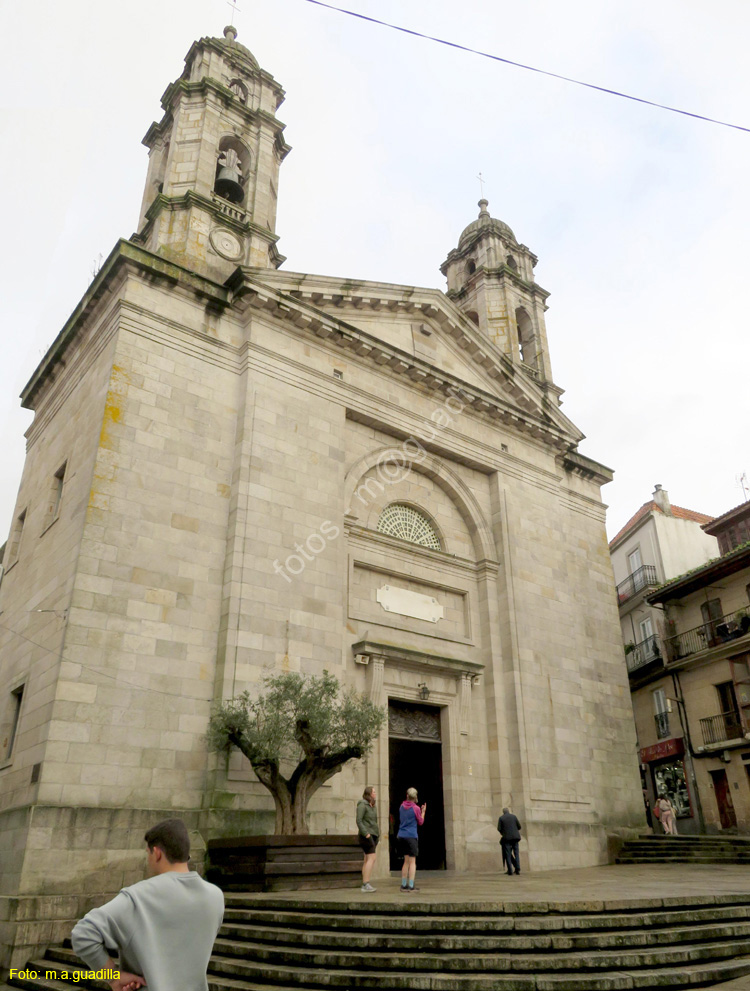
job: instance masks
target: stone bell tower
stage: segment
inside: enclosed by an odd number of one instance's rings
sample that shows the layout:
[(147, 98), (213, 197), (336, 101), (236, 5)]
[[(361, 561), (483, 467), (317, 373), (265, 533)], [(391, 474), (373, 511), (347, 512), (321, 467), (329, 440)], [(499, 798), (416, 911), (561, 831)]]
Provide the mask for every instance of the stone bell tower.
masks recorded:
[(548, 293), (535, 283), (533, 270), (538, 258), (524, 245), (518, 243), (513, 232), (507, 224), (490, 216), (487, 199), (481, 199), (479, 217), (462, 231), (457, 249), (452, 249), (440, 269), (448, 282), (447, 294), (480, 328), (493, 342), (515, 362), (521, 364), (540, 382), (559, 394), (553, 384), (544, 318)]
[(238, 265), (277, 269), (285, 259), (277, 251), (275, 228), (279, 167), (290, 149), (283, 137), (284, 126), (275, 115), (285, 93), (269, 73), (263, 70), (249, 50), (236, 41), (236, 28), (226, 27), (223, 38), (204, 38), (194, 43), (186, 57), (183, 75), (169, 86), (162, 98), (164, 118), (150, 127), (143, 142), (149, 149), (149, 166), (138, 231), (133, 240), (183, 266), (223, 282)]

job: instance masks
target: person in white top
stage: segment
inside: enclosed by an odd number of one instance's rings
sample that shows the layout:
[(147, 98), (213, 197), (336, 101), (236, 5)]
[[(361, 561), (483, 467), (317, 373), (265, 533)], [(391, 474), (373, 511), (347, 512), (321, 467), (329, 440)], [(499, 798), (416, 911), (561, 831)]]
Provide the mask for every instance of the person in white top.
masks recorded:
[(655, 806), (658, 811), (659, 818), (664, 830), (665, 834), (672, 835), (677, 835), (676, 818), (675, 809), (666, 794), (660, 794)]
[[(113, 991), (136, 991), (146, 984), (148, 991), (207, 991), (206, 973), (215, 938), (223, 921), (224, 897), (220, 888), (205, 881), (188, 866), (190, 847), (187, 829), (180, 819), (168, 819), (154, 826), (145, 835), (149, 878), (123, 889), (113, 900), (88, 913), (72, 930), (73, 951), (93, 970), (108, 969), (119, 970), (119, 977), (109, 982)], [(107, 947), (117, 947), (119, 955), (119, 965), (110, 959)]]

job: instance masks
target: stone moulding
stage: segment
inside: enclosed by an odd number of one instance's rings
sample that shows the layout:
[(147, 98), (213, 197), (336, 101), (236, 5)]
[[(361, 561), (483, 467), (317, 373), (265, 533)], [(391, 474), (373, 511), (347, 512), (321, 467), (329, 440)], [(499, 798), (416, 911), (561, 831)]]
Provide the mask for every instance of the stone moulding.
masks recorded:
[(351, 652), (359, 664), (367, 664), (371, 656), (383, 657), (387, 661), (398, 661), (400, 666), (412, 665), (422, 669), (427, 668), (432, 671), (446, 673), (456, 676), (468, 675), (480, 676), (486, 668), (483, 663), (445, 655), (441, 655), (388, 643), (363, 640), (352, 645)]

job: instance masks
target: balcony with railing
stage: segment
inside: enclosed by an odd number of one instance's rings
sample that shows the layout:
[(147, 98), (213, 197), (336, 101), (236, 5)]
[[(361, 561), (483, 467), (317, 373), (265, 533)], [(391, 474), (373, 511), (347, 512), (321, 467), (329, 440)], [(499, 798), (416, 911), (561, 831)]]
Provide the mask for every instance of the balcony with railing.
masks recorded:
[(655, 661), (661, 661), (662, 657), (657, 635), (652, 635), (645, 640), (635, 644), (629, 644), (626, 648), (626, 660), (628, 672), (632, 673)]
[(655, 567), (650, 565), (643, 565), (630, 575), (622, 582), (618, 584), (616, 589), (617, 593), (618, 604), (622, 604), (644, 589), (655, 587), (659, 584)]
[(211, 197), (213, 201), (223, 214), (237, 221), (244, 222), (246, 218), (246, 214), (244, 210), (233, 203), (220, 196), (214, 192)]
[(699, 626), (665, 639), (665, 644), (669, 661), (674, 661), (708, 649), (746, 637), (750, 632), (750, 610), (743, 608), (737, 611), (706, 622)]
[(744, 732), (740, 717), (736, 711), (728, 711), (715, 716), (700, 719), (704, 745), (716, 744), (743, 738)]

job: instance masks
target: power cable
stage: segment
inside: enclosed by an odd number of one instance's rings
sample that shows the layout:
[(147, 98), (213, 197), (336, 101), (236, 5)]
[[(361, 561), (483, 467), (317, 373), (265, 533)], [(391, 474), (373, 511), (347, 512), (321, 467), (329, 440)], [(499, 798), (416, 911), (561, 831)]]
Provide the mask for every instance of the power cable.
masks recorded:
[(695, 113), (605, 87), (525, 64), (424, 33), (326, 3), (321, 0), (306, 0), (306, 2), (403, 33), (485, 58), (617, 97), (685, 116), (741, 131), (750, 134), (750, 128)]
[[(212, 699), (199, 696), (186, 695), (182, 693), (161, 691), (154, 688), (144, 687), (111, 674), (100, 668), (93, 665), (85, 665), (79, 661), (70, 661), (70, 663), (79, 663), (84, 671), (91, 671), (114, 682), (118, 686), (139, 691), (157, 694), (173, 698), (181, 698), (190, 700), (211, 702)], [(62, 651), (54, 651), (35, 641), (4, 624), (0, 623), (0, 628), (34, 646), (58, 660), (63, 660)]]

